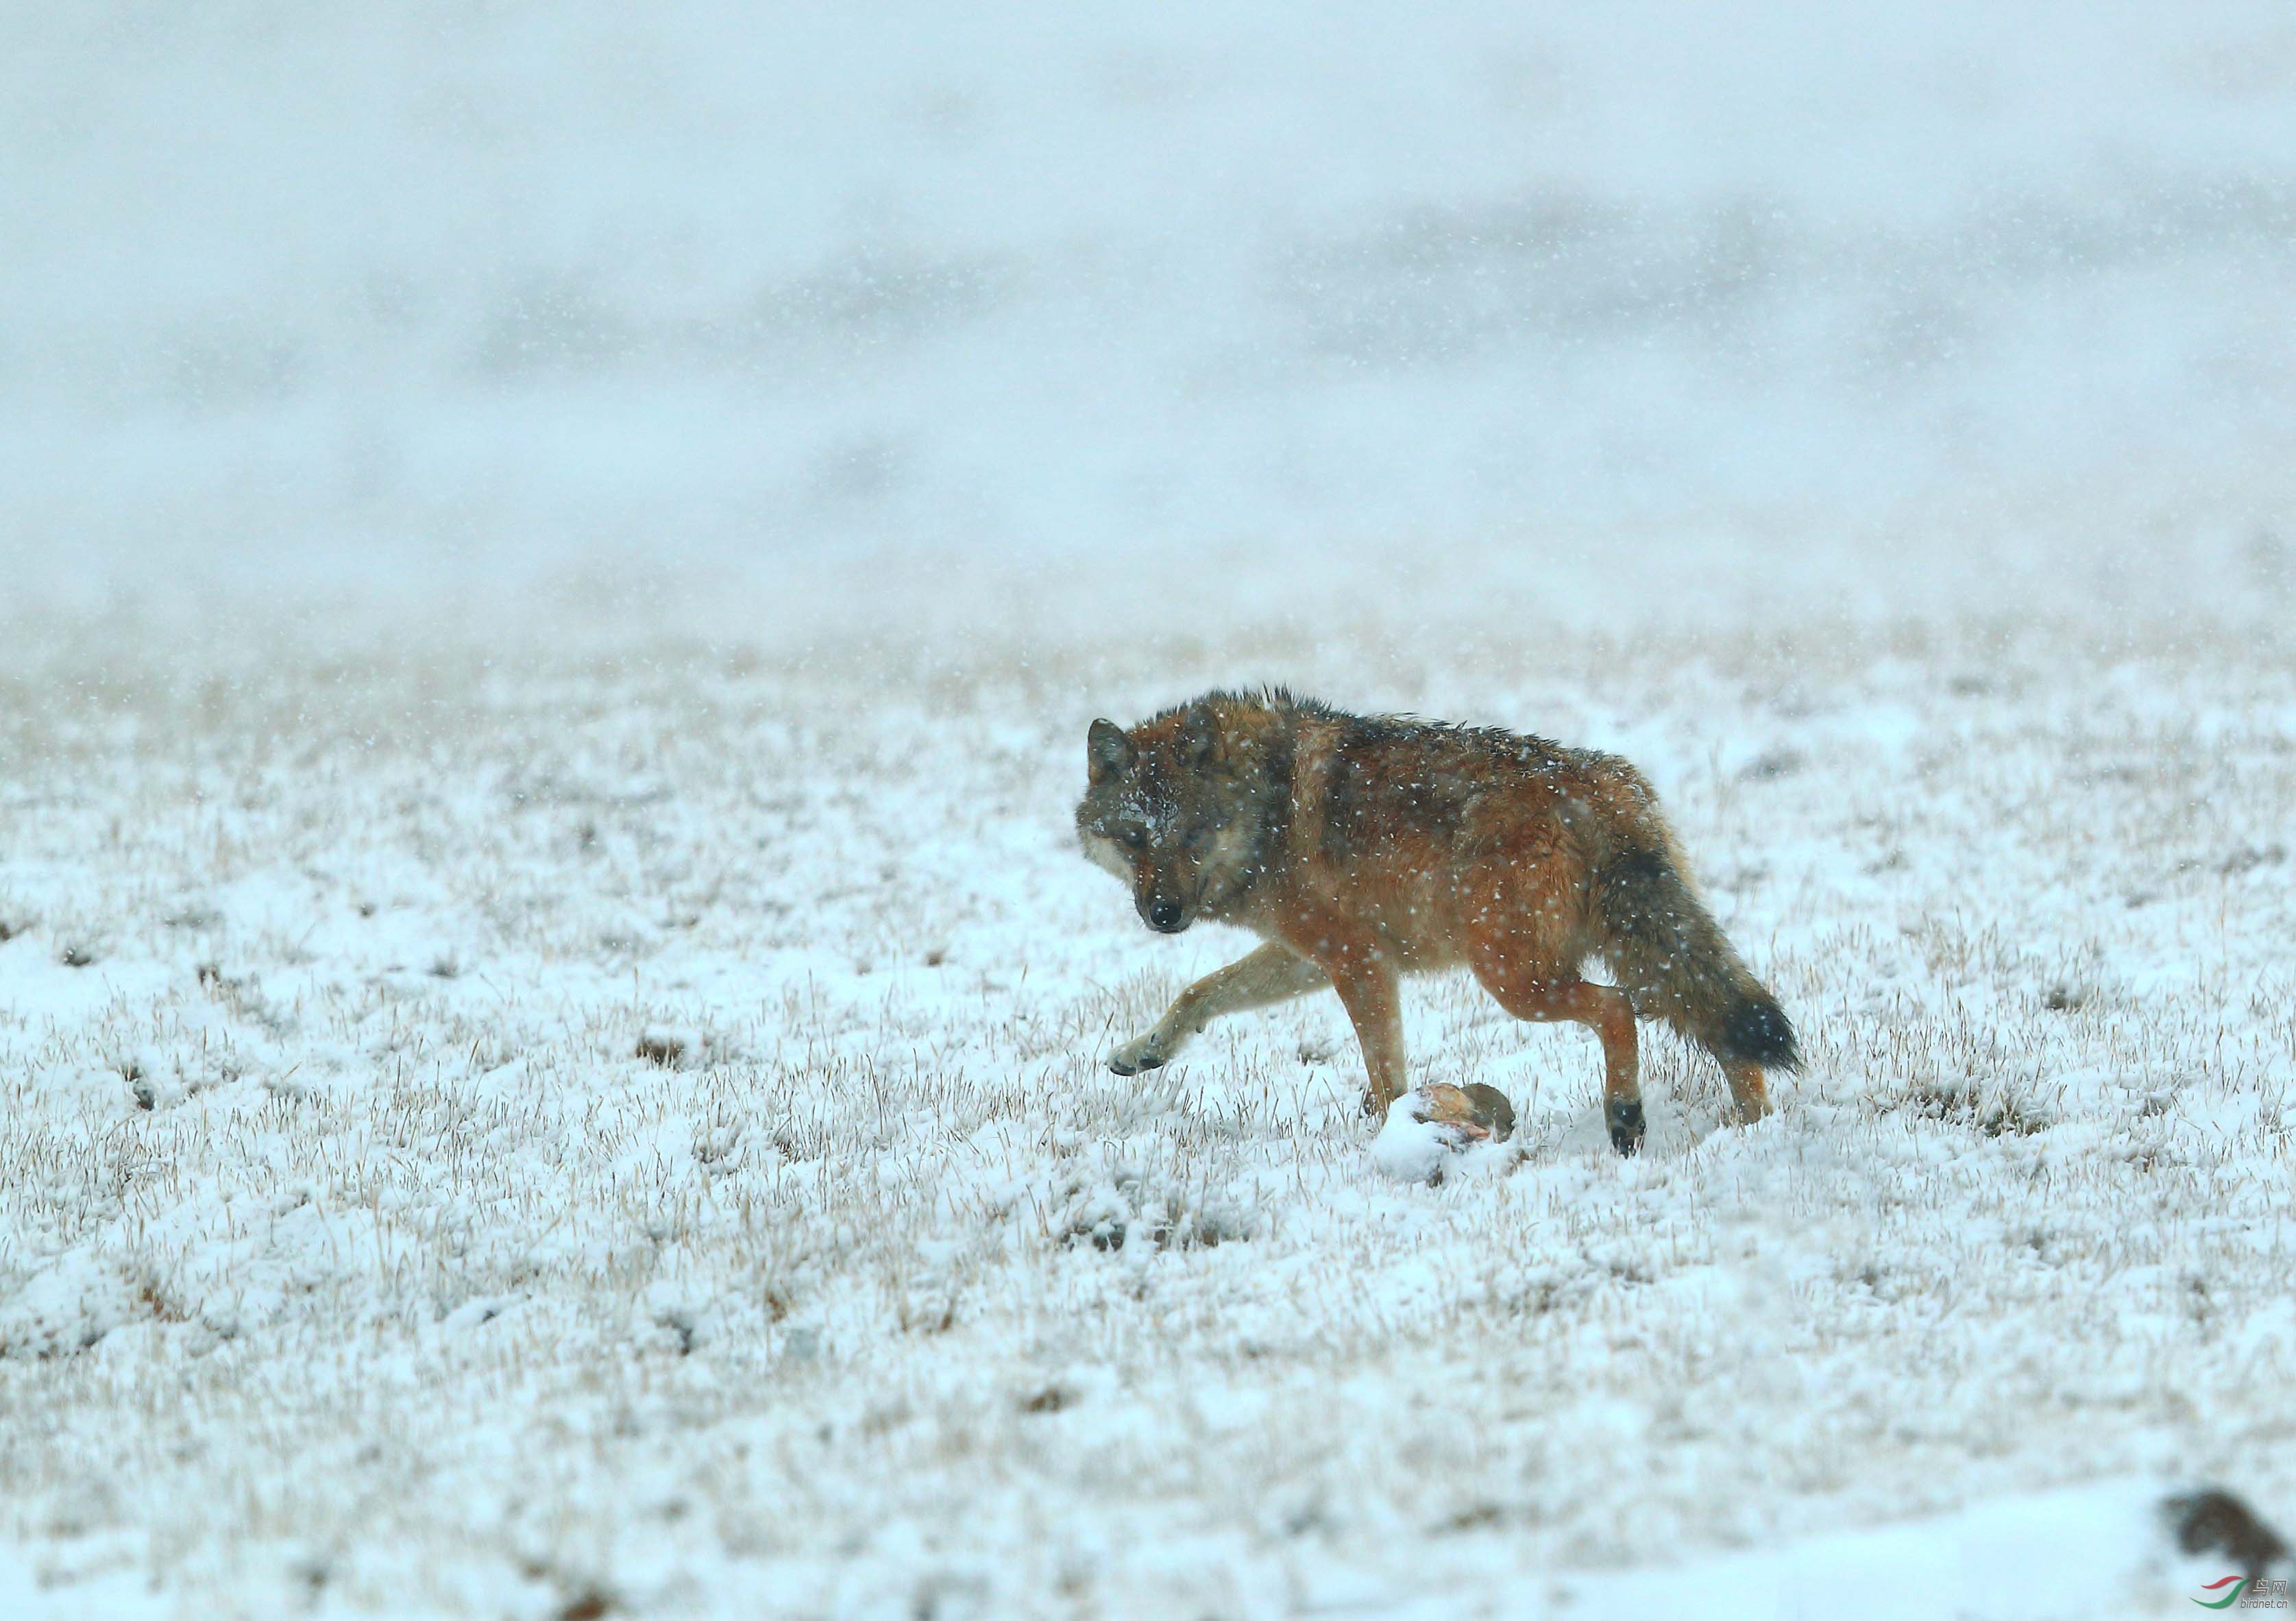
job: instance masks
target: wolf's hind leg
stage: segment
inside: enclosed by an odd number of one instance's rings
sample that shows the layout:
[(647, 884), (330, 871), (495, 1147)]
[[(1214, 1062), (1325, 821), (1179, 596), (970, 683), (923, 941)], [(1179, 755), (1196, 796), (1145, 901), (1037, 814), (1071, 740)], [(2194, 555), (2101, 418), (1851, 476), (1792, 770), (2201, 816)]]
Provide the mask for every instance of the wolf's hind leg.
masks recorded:
[(1751, 1125), (1768, 1115), (1771, 1111), (1763, 1068), (1758, 1063), (1725, 1060), (1723, 1067), (1743, 1125)]
[(1470, 960), (1478, 978), (1512, 1015), (1530, 1021), (1570, 1020), (1594, 1028), (1602, 1041), (1605, 1060), (1604, 1119), (1612, 1146), (1621, 1155), (1634, 1155), (1644, 1142), (1645, 1125), (1638, 1083), (1638, 1057), (1634, 1006), (1626, 994), (1613, 987), (1591, 983), (1572, 974), (1540, 975), (1534, 967), (1509, 962), (1500, 943), (1477, 943)]
[(1115, 1074), (1129, 1075), (1162, 1066), (1173, 1058), (1185, 1043), (1215, 1019), (1287, 1000), (1329, 986), (1330, 981), (1321, 968), (1282, 946), (1270, 943), (1187, 987), (1152, 1029), (1117, 1050), (1108, 1061)]

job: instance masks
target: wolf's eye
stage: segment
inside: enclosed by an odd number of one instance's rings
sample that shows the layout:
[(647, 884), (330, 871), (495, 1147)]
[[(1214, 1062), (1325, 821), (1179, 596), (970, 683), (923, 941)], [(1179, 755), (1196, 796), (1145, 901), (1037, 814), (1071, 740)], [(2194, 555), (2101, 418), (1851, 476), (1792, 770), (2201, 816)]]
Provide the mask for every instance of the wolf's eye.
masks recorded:
[(1144, 847), (1147, 841), (1144, 830), (1137, 826), (1128, 825), (1118, 830), (1116, 836), (1119, 842), (1128, 848), (1137, 850)]

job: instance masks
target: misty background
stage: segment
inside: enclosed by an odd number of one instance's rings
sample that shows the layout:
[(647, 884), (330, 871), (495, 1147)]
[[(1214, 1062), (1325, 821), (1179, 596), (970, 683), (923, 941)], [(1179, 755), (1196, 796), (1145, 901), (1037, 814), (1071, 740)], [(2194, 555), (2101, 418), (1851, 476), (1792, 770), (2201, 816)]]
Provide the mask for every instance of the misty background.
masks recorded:
[(0, 543), (11, 608), (260, 596), (446, 602), (578, 579), (662, 603), (808, 623), (1029, 600), (1190, 620), (1233, 603), (1470, 591), (1683, 615), (1795, 598), (1852, 611), (2028, 604), (2284, 611), (2296, 520), (2296, 17), (2273, 4), (2125, 8), (2090, 4), (1075, 7), (619, 5), (562, 3), (12, 6), (0, 15)]

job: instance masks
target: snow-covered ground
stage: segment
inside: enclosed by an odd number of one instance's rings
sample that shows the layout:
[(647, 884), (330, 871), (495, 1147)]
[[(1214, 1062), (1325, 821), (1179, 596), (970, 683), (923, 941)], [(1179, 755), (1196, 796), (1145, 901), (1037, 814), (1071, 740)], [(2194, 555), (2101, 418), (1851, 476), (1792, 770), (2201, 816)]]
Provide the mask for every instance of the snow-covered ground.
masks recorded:
[[(201, 1613), (1117, 1615), (1918, 1613), (1948, 1572), (1964, 1615), (2177, 1612), (2208, 1575), (2129, 1530), (2157, 1489), (2222, 1482), (2283, 1520), (2296, 1495), (2296, 1322), (2287, 1216), (2296, 1085), (2296, 656), (2269, 631), (1971, 619), (1616, 637), (1490, 599), (1431, 636), (1303, 636), (1235, 625), (1202, 636), (820, 646), (804, 657), (605, 621), (537, 641), (272, 631), (200, 643), (116, 619), (20, 625), (0, 674), (0, 1584), (63, 1614), (114, 1614), (133, 1596)], [(1067, 832), (1087, 723), (1245, 675), (1623, 749), (1660, 785), (1723, 919), (1799, 1019), (1810, 1067), (1759, 1128), (1724, 1128), (1719, 1077), (1654, 1035), (1648, 1153), (1621, 1163), (1602, 1139), (1591, 1040), (1516, 1024), (1462, 982), (1420, 983), (1409, 1011), (1416, 1076), (1501, 1085), (1521, 1113), (1517, 1163), (1423, 1188), (1375, 1172), (1351, 1037), (1328, 997), (1223, 1024), (1167, 1071), (1119, 1080), (1101, 1059), (1239, 938), (1150, 937)]]

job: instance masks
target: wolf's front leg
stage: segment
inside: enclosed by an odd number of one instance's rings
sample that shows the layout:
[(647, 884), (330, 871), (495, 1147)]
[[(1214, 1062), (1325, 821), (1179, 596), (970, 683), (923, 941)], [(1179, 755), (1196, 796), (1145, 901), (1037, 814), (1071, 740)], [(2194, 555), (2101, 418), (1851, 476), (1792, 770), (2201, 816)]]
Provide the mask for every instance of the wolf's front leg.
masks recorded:
[(1119, 1075), (1130, 1075), (1168, 1064), (1187, 1041), (1218, 1017), (1277, 1003), (1327, 987), (1329, 981), (1322, 969), (1281, 945), (1269, 944), (1188, 987), (1152, 1029), (1117, 1050), (1109, 1060), (1109, 1067)]
[(1364, 1109), (1376, 1119), (1405, 1091), (1406, 1068), (1402, 1027), (1399, 979), (1392, 966), (1368, 953), (1333, 961), (1327, 968), (1359, 1040), (1368, 1081)]

